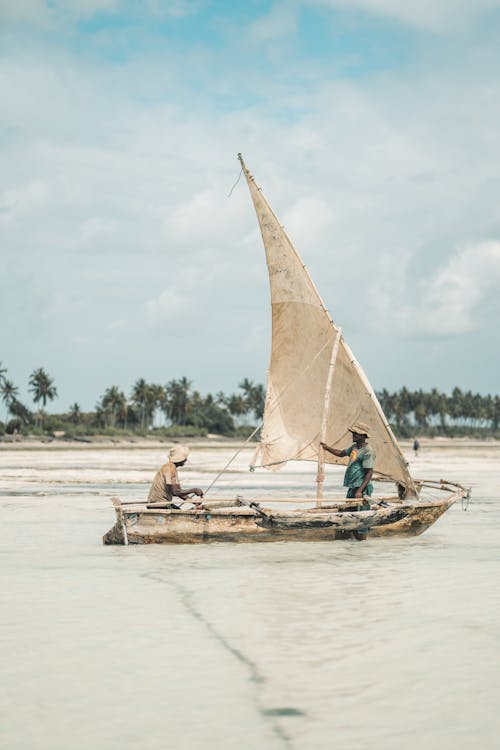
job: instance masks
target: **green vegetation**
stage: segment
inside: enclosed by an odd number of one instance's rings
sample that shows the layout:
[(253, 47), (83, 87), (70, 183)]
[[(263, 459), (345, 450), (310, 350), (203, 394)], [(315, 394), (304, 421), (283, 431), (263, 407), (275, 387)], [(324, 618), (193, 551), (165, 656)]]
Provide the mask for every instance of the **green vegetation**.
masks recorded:
[[(265, 387), (246, 378), (238, 385), (238, 392), (226, 395), (222, 392), (202, 396), (186, 377), (171, 380), (165, 385), (147, 383), (142, 377), (133, 384), (128, 397), (116, 384), (107, 388), (97, 403), (94, 411), (83, 412), (79, 404), (74, 402), (64, 414), (49, 414), (45, 412), (46, 404), (57, 396), (57, 390), (52, 377), (42, 368), (34, 370), (29, 379), (29, 389), (38, 408), (33, 412), (18, 399), (19, 388), (7, 377), (7, 372), (0, 361), (0, 397), (7, 413), (7, 421), (0, 423), (0, 434), (52, 435), (59, 432), (80, 439), (99, 434), (113, 437), (142, 436), (151, 435), (168, 438), (206, 436), (209, 432), (231, 437), (247, 437), (262, 418), (265, 399)], [(464, 392), (455, 387), (450, 396), (435, 389), (429, 392), (402, 389), (393, 393), (383, 390), (377, 394), (383, 409), (398, 437), (426, 436), (443, 436), (500, 437), (500, 396), (474, 394), (470, 391)]]
[(450, 396), (433, 388), (429, 393), (421, 390), (411, 392), (404, 387), (391, 394), (385, 389), (377, 394), (383, 409), (396, 434), (400, 437), (410, 437), (414, 435), (459, 437), (460, 436), (500, 438), (500, 396), (475, 394), (470, 391), (464, 392), (456, 386)]
[(45, 412), (45, 405), (58, 395), (53, 379), (43, 368), (39, 368), (30, 375), (29, 386), (35, 405), (42, 407), (33, 412), (17, 399), (18, 389), (7, 377), (7, 370), (0, 365), (0, 394), (9, 417), (5, 425), (0, 421), (0, 434), (52, 435), (59, 432), (68, 437), (82, 438), (98, 434), (117, 437), (154, 435), (158, 437), (185, 437), (206, 436), (209, 432), (232, 437), (247, 436), (262, 419), (265, 395), (264, 388), (245, 378), (239, 386), (239, 392), (228, 396), (221, 392), (202, 396), (185, 377), (171, 380), (165, 385), (147, 383), (143, 378), (136, 381), (128, 397), (117, 385), (107, 388), (97, 403), (94, 411), (84, 412), (76, 401), (69, 408), (68, 412), (60, 414), (49, 414)]
[(30, 375), (29, 382), (29, 389), (33, 396), (33, 400), (35, 404), (42, 403), (42, 408), (37, 411), (36, 416), (36, 420), (40, 428), (42, 428), (44, 413), (43, 409), (46, 407), (47, 400), (52, 401), (57, 395), (57, 390), (53, 383), (53, 379), (47, 374), (43, 368), (39, 368)]

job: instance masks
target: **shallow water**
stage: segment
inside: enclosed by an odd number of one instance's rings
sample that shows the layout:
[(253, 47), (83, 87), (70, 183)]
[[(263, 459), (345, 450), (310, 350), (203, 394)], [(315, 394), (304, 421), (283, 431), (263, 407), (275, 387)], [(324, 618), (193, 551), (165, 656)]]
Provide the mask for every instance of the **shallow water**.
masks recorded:
[[(120, 750), (297, 748), (414, 749), (497, 748), (499, 728), (500, 606), (500, 447), (430, 451), (411, 461), (415, 476), (452, 479), (473, 485), (473, 500), (467, 512), (455, 505), (423, 536), (412, 539), (369, 539), (365, 542), (243, 544), (239, 545), (103, 547), (100, 537), (115, 522), (109, 496), (118, 493), (125, 500), (145, 496), (151, 476), (164, 457), (162, 449), (0, 450), (1, 563), (1, 690), (0, 745), (7, 750)], [(277, 496), (314, 494), (314, 467), (298, 463), (277, 474), (247, 473), (251, 451), (242, 451), (214, 495)], [(207, 486), (231, 455), (228, 449), (194, 450), (182, 477), (184, 484)], [(327, 489), (334, 495), (343, 474), (335, 467), (328, 472)]]

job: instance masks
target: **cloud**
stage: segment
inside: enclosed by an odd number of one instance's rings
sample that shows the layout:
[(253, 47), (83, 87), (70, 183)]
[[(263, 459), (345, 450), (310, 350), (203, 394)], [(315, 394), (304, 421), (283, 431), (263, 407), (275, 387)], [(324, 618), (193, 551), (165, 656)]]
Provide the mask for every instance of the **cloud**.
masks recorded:
[(116, 11), (120, 0), (55, 0), (51, 3), (47, 0), (17, 0), (13, 2), (9, 0), (0, 0), (0, 19), (6, 22), (18, 23), (23, 22), (42, 26), (55, 25), (63, 18), (71, 17), (78, 18), (90, 17), (100, 11)]
[(406, 25), (426, 31), (437, 32), (445, 32), (452, 28), (465, 28), (475, 18), (486, 12), (500, 9), (500, 0), (434, 0), (312, 0), (312, 4), (319, 4), (334, 8), (351, 11), (364, 11), (374, 15), (396, 20)]
[(47, 203), (49, 196), (49, 188), (46, 180), (30, 180), (25, 186), (4, 190), (0, 195), (0, 225), (6, 225), (17, 220), (22, 220), (23, 215), (28, 217), (33, 210)]
[(319, 195), (307, 195), (294, 202), (284, 214), (283, 221), (286, 230), (299, 250), (303, 246), (312, 257), (315, 253), (316, 247), (320, 246), (332, 231), (335, 219), (335, 208)]
[(157, 298), (147, 301), (147, 311), (151, 321), (155, 324), (168, 324), (177, 321), (181, 321), (183, 315), (189, 311), (190, 302), (189, 289), (185, 287), (180, 290), (173, 286), (168, 286)]
[(12, 22), (30, 22), (42, 24), (46, 23), (48, 19), (48, 10), (47, 3), (42, 0), (19, 0), (14, 3), (9, 0), (0, 0), (0, 20), (5, 23)]
[(181, 18), (190, 15), (198, 10), (200, 4), (200, 0), (146, 0), (146, 11), (157, 17), (166, 16), (171, 16), (175, 18)]
[(458, 335), (479, 329), (481, 322), (481, 309), (489, 295), (493, 294), (497, 297), (500, 290), (500, 241), (491, 241), (461, 249), (449, 259), (447, 263), (425, 284), (420, 285), (424, 291), (420, 314), (416, 316), (416, 327), (428, 335)]
[[(197, 192), (186, 201), (175, 206), (165, 221), (165, 235), (167, 240), (182, 244), (190, 244), (201, 248), (212, 247), (227, 237), (229, 233), (240, 225), (242, 210), (241, 201), (229, 201), (227, 195), (222, 195), (218, 184), (218, 189), (208, 188)], [(224, 222), (220, 219), (224, 215)]]
[(492, 306), (498, 303), (500, 288), (500, 241), (487, 241), (459, 248), (429, 273), (421, 272), (418, 279), (412, 278), (411, 253), (401, 253), (396, 262), (393, 255), (386, 255), (379, 264), (376, 282), (369, 291), (368, 308), (372, 313), (374, 327), (380, 326), (394, 334), (431, 339), (445, 339), (479, 331), (486, 324), (485, 317)]
[[(14, 376), (39, 365), (67, 373), (83, 390), (70, 398), (95, 403), (95, 381), (128, 384), (142, 371), (151, 381), (186, 374), (202, 389), (231, 389), (245, 375), (262, 382), (267, 365), (270, 333), (269, 297), (263, 250), (255, 216), (243, 178), (227, 199), (239, 171), (235, 155), (240, 149), (307, 266), (320, 292), (357, 353), (368, 352), (377, 332), (372, 364), (377, 365), (384, 346), (402, 361), (414, 361), (413, 338), (444, 336), (460, 357), (459, 334), (489, 334), (487, 310), (498, 286), (496, 246), (500, 238), (498, 155), (500, 151), (500, 95), (495, 67), (485, 70), (480, 60), (468, 56), (476, 41), (464, 46), (463, 63), (442, 56), (440, 68), (427, 56), (412, 69), (344, 79), (294, 50), (291, 65), (239, 67), (233, 47), (211, 53), (148, 52), (113, 63), (38, 42), (8, 49), (0, 64), (3, 132), (0, 213), (3, 270), (0, 291), (5, 316), (13, 322), (0, 341), (2, 356)], [(367, 302), (362, 315), (352, 314), (353, 292)], [(439, 376), (452, 382), (456, 375), (444, 362)], [(187, 338), (173, 336), (179, 321), (190, 332)], [(257, 27), (264, 45), (277, 38)], [(174, 347), (180, 372), (170, 372)], [(214, 96), (213, 80), (225, 97)], [(242, 88), (250, 95), (232, 99)]]
[(199, 4), (199, 0), (144, 0), (140, 3), (135, 3), (130, 0), (15, 0), (0, 0), (0, 20), (6, 23), (25, 23), (43, 27), (56, 27), (69, 22), (75, 22), (81, 19), (88, 19), (100, 13), (116, 14), (120, 13), (133, 15), (138, 9), (143, 19), (150, 16), (154, 18), (165, 17), (182, 18), (194, 12)]
[(297, 9), (288, 3), (280, 2), (272, 6), (270, 12), (261, 16), (250, 24), (247, 30), (248, 37), (254, 42), (259, 43), (268, 43), (280, 40), (285, 39), (289, 42), (296, 35), (298, 24)]

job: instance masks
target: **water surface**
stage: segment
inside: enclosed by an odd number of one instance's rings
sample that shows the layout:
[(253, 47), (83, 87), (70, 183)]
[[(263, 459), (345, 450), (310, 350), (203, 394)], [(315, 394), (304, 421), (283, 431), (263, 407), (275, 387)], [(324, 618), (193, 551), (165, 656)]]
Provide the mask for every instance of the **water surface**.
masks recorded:
[[(456, 505), (422, 537), (344, 542), (103, 547), (100, 538), (115, 520), (109, 497), (118, 493), (124, 499), (144, 498), (154, 470), (163, 461), (163, 449), (0, 450), (1, 563), (1, 694), (0, 745), (7, 750), (120, 750), (297, 748), (412, 749), (424, 747), (448, 750), (498, 748), (500, 640), (499, 451), (498, 447), (425, 451), (411, 466), (416, 476), (446, 477), (474, 485), (473, 501), (467, 513)], [(223, 479), (217, 495), (314, 495), (314, 466), (298, 463), (277, 474), (247, 473), (251, 452), (243, 451)], [(207, 485), (232, 454), (227, 450), (195, 450), (183, 476), (184, 483)], [(333, 467), (325, 485), (332, 495), (340, 485), (342, 473)]]

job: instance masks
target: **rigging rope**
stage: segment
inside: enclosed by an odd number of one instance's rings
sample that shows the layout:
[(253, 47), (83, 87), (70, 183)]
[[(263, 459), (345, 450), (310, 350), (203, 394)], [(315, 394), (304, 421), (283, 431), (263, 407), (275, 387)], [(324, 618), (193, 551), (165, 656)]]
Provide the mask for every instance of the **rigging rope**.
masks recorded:
[(236, 457), (243, 449), (246, 445), (262, 427), (262, 421), (254, 430), (251, 434), (243, 444), (233, 455), (224, 467), (215, 478), (206, 490), (204, 491), (204, 497), (227, 469)]
[(239, 175), (236, 181), (230, 191), (227, 197), (228, 198), (230, 198), (235, 187), (236, 187), (240, 180), (241, 176), (243, 172), (243, 168), (240, 169)]

